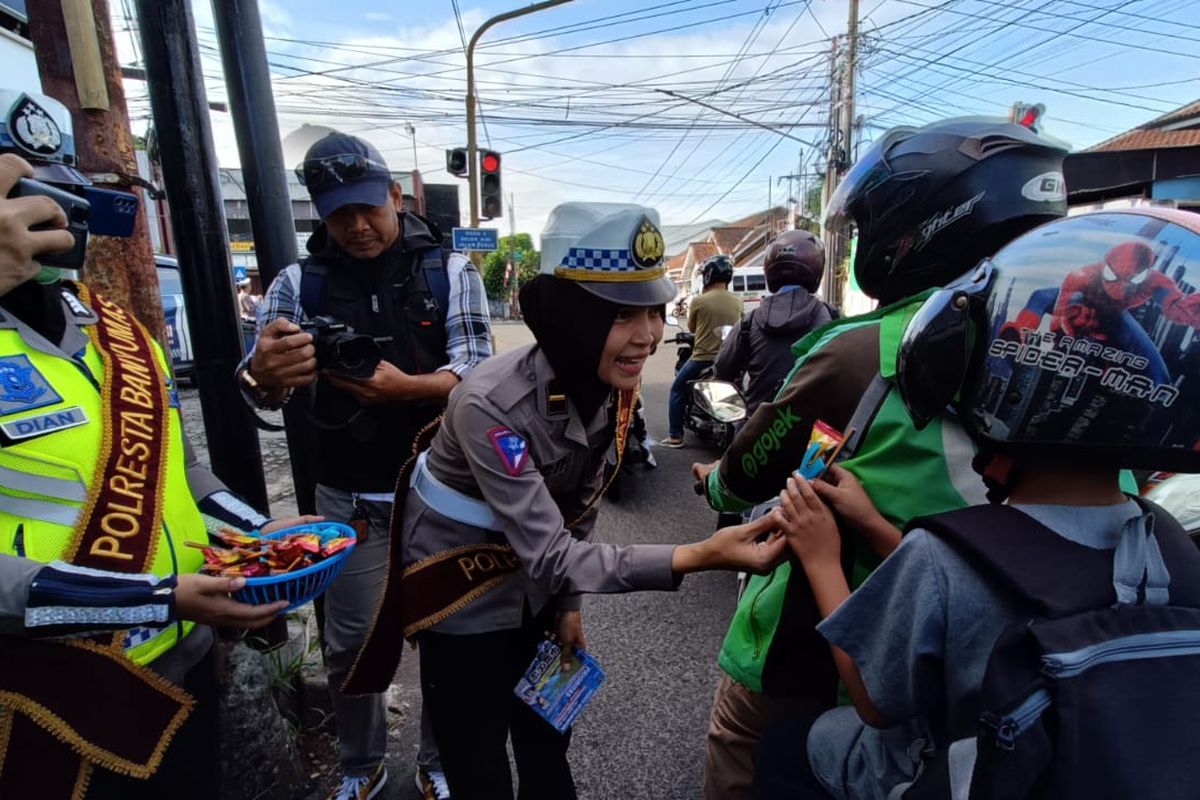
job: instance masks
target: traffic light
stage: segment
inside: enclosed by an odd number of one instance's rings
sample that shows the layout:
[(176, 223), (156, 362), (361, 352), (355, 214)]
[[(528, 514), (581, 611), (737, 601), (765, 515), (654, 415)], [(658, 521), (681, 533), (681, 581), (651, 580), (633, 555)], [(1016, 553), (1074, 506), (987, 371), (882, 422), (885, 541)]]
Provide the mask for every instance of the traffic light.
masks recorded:
[(501, 165), (501, 156), (498, 152), (486, 150), (480, 152), (480, 177), (481, 217), (487, 219), (503, 217), (503, 204), (500, 173)]
[(446, 156), (446, 169), (452, 175), (459, 177), (465, 177), (469, 171), (468, 156), (468, 150), (465, 148), (454, 148), (445, 150)]
[(1045, 110), (1045, 106), (1041, 103), (1033, 104), (1028, 104), (1021, 102), (1013, 103), (1010, 113), (1010, 120), (1037, 133), (1040, 119)]

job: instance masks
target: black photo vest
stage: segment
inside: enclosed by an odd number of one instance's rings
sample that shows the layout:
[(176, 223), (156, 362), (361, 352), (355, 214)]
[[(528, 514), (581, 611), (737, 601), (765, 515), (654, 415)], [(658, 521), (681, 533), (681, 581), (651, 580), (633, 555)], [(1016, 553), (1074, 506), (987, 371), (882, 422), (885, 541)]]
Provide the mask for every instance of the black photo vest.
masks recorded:
[[(421, 262), (427, 258), (442, 258), (439, 247), (405, 250), (399, 241), (392, 249), (369, 261), (355, 260), (339, 252), (313, 255), (302, 264), (302, 273), (324, 267), (323, 303), (321, 309), (305, 309), (307, 314), (321, 313), (349, 324), (356, 333), (390, 338), (379, 343), (385, 359), (409, 375), (431, 373), (448, 362), (445, 303), (436, 298)], [(319, 424), (317, 478), (320, 484), (352, 492), (393, 492), (399, 468), (410, 452), (412, 440), (419, 429), (439, 415), (445, 404), (440, 401), (416, 401), (364, 406), (327, 380), (318, 379), (313, 410)]]

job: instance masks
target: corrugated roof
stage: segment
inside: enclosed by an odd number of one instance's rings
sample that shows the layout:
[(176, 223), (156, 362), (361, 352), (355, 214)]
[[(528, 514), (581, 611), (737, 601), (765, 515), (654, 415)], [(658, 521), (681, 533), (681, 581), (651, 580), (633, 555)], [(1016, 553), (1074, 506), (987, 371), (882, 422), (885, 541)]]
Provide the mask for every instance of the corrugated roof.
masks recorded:
[(1089, 149), (1088, 152), (1097, 152), (1186, 147), (1200, 145), (1200, 128), (1190, 130), (1166, 131), (1152, 130), (1148, 131), (1134, 130)]
[[(1194, 146), (1200, 144), (1200, 99), (1160, 116), (1134, 129), (1111, 138), (1085, 151), (1096, 152), (1153, 149)], [(1165, 130), (1173, 127), (1178, 128), (1173, 130)]]

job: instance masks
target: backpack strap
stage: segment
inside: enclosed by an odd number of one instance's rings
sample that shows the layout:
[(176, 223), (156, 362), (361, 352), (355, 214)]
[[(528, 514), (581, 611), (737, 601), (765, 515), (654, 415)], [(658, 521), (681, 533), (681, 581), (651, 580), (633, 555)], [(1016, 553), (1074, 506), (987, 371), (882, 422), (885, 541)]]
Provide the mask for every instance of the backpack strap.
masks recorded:
[[(1089, 548), (1060, 536), (1026, 513), (1007, 505), (981, 505), (912, 520), (905, 531), (922, 527), (945, 541), (1010, 594), (1022, 599), (1042, 616), (1053, 618), (1117, 603), (1113, 584), (1113, 550)], [(1190, 605), (1198, 592), (1190, 588), (1200, 576), (1200, 556), (1176, 521), (1156, 505), (1135, 497), (1142, 510), (1154, 516), (1155, 533), (1171, 576), (1172, 605)]]
[(861, 397), (846, 427), (846, 431), (853, 431), (846, 440), (838, 456), (838, 461), (844, 460), (853, 456), (865, 438), (866, 433), (883, 403), (891, 387), (892, 383), (879, 372), (877, 372)]
[(435, 245), (419, 251), (420, 268), (428, 289), (437, 303), (440, 315), (444, 322), (449, 313), (449, 305), (450, 283), (447, 265), (447, 256), (441, 246)]
[(325, 295), (328, 267), (325, 263), (320, 262), (309, 256), (301, 263), (300, 298), (300, 304), (306, 316), (310, 318), (323, 314), (325, 309)]

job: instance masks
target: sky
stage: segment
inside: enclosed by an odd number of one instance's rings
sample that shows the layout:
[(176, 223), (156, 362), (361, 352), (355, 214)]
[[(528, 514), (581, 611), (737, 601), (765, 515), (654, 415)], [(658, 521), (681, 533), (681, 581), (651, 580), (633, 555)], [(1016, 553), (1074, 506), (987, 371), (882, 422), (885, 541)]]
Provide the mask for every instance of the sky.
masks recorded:
[[(665, 225), (733, 219), (801, 197), (827, 159), (831, 38), (847, 32), (849, 0), (575, 0), (493, 27), (480, 39), (475, 58), (478, 143), (503, 153), (503, 188), (513, 207), (517, 230), (538, 234), (551, 208), (565, 201), (639, 202), (656, 208)], [(1200, 23), (1191, 0), (861, 0), (856, 102), (858, 152), (889, 127), (964, 114), (1006, 115), (1014, 101), (1045, 104), (1044, 130), (1081, 150), (1200, 98)], [(466, 145), (464, 44), (487, 18), (521, 6), (520, 2), (328, 0), (259, 0), (282, 136), (305, 124), (330, 125), (376, 143), (393, 169), (419, 168), (427, 183), (459, 182), (464, 221), (467, 216), (466, 183), (445, 173), (445, 148)], [(221, 67), (209, 2), (192, 3), (210, 102), (225, 99)], [(109, 0), (120, 57), (126, 65), (141, 59), (131, 0)], [(230, 114), (212, 112), (213, 135), (222, 166), (239, 166)], [(149, 124), (150, 108), (138, 84), (128, 83), (134, 131), (141, 134)], [(483, 223), (508, 232), (508, 220)]]

